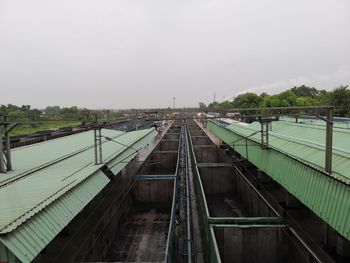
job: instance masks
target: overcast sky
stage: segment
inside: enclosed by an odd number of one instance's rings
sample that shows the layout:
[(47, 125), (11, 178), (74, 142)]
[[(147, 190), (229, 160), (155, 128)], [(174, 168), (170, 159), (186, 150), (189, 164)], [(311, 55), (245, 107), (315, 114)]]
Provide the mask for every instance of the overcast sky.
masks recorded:
[(172, 96), (176, 97), (176, 107), (197, 106), (199, 101), (212, 102), (214, 91), (218, 101), (247, 91), (275, 93), (302, 84), (330, 90), (337, 86), (350, 84), (350, 0), (344, 0), (142, 0), (0, 0), (0, 104), (29, 104), (36, 107), (51, 105), (69, 106), (73, 105), (92, 108), (120, 108), (165, 107), (172, 106)]

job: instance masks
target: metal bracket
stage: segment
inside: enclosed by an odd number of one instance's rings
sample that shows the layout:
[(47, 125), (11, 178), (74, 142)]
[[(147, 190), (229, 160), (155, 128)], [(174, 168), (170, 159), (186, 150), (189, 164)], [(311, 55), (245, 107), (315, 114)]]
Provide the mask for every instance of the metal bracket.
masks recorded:
[(273, 118), (265, 118), (259, 117), (259, 119), (258, 120), (261, 125), (261, 131), (260, 129), (261, 137), (261, 148), (263, 149), (267, 149), (269, 146), (269, 132), (271, 127), (271, 123), (272, 121), (276, 121), (279, 119), (275, 117)]

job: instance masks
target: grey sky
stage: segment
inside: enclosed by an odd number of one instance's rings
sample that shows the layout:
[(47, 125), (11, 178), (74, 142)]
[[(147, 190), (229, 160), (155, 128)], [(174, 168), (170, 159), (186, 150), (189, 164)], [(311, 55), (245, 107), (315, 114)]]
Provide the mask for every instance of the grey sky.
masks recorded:
[(215, 90), (218, 100), (248, 91), (274, 93), (301, 84), (312, 85), (318, 88), (332, 89), (339, 85), (350, 84), (350, 0), (344, 0), (180, 0), (20, 0), (0, 0), (0, 104), (30, 104), (37, 107), (54, 105), (96, 108), (167, 107), (172, 105), (172, 96), (176, 97), (176, 106), (197, 106), (199, 101), (211, 102)]

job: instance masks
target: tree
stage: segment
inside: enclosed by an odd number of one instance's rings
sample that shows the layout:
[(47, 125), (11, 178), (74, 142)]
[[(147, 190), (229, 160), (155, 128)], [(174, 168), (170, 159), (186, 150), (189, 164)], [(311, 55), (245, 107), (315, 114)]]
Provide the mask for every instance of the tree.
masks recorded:
[(311, 87), (311, 88), (304, 85), (298, 87), (294, 87), (290, 90), (298, 97), (308, 97), (315, 98), (319, 96), (320, 91), (313, 87)]
[(234, 108), (255, 108), (260, 107), (260, 104), (262, 100), (263, 99), (256, 94), (254, 93), (246, 93), (238, 96), (234, 99), (233, 104)]
[(208, 106), (211, 110), (212, 109), (216, 110), (221, 109), (220, 103), (219, 103), (215, 101), (214, 102), (209, 104)]
[(337, 115), (341, 117), (347, 116), (349, 115), (350, 97), (350, 90), (346, 89), (349, 87), (347, 86), (340, 86), (332, 91), (330, 94), (330, 104), (332, 105), (340, 108), (338, 112), (336, 112)]
[[(259, 96), (254, 93), (248, 93), (242, 94), (235, 98), (234, 102), (212, 103), (208, 107), (219, 109), (232, 108), (240, 108), (273, 107), (281, 107), (304, 106), (331, 105), (347, 107), (346, 104), (348, 91), (341, 93), (340, 91), (328, 92), (325, 90), (318, 90), (313, 87), (308, 87), (304, 85), (299, 86), (291, 88), (292, 89), (273, 95), (269, 95), (264, 92)], [(344, 115), (348, 110), (345, 109), (341, 114)], [(333, 98), (332, 102), (330, 101), (333, 93)], [(342, 88), (346, 90), (347, 86)], [(337, 98), (337, 94), (339, 94), (339, 98)]]
[(22, 110), (16, 109), (17, 110), (13, 110), (9, 112), (8, 113), (8, 117), (12, 120), (18, 121), (20, 120), (24, 120), (26, 116), (24, 112)]
[(56, 115), (60, 114), (61, 108), (58, 106), (49, 106), (45, 108), (44, 111), (46, 114), (51, 115)]
[(60, 113), (63, 115), (64, 119), (79, 119), (79, 114), (80, 116), (78, 108), (75, 106), (71, 106), (73, 107), (62, 108)]

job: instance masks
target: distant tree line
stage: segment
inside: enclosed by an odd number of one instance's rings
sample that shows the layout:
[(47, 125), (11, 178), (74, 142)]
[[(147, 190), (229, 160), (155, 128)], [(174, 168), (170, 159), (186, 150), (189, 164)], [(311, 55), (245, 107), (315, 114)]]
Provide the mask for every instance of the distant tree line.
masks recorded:
[[(284, 107), (301, 106), (311, 106), (332, 105), (338, 108), (336, 114), (338, 116), (350, 116), (350, 91), (347, 86), (341, 86), (331, 91), (319, 90), (313, 87), (309, 87), (302, 85), (303, 86), (294, 87), (278, 94), (272, 95), (265, 93), (258, 95), (255, 93), (249, 92), (238, 96), (232, 101), (225, 101), (221, 103), (217, 102), (210, 103), (207, 108), (211, 110), (249, 108)], [(200, 103), (199, 107), (203, 109), (205, 108), (205, 104)]]
[(29, 105), (18, 106), (11, 104), (5, 105), (0, 105), (0, 113), (7, 114), (9, 121), (18, 121), (32, 123), (32, 127), (36, 125), (36, 122), (47, 121), (75, 121), (80, 122), (93, 121), (96, 119), (104, 121), (118, 119), (124, 117), (119, 114), (108, 110), (91, 110), (84, 108), (78, 108), (77, 106), (67, 107), (53, 106), (49, 106), (44, 109), (39, 109), (33, 108)]

